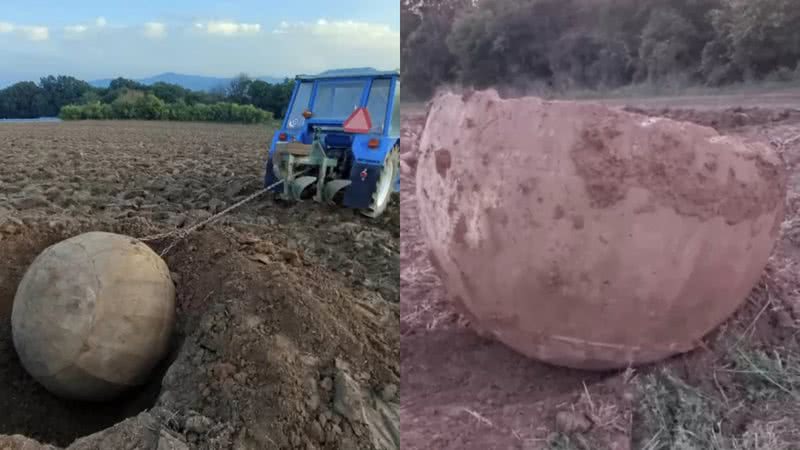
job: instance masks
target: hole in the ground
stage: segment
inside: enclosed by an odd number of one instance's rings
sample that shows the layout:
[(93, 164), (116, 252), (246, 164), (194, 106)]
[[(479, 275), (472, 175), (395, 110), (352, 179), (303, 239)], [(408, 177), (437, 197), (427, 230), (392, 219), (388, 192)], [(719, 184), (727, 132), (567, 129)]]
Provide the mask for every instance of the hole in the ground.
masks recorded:
[(132, 390), (109, 402), (101, 403), (89, 403), (61, 399), (48, 392), (29, 375), (20, 363), (13, 345), (10, 318), (16, 288), (29, 264), (47, 246), (59, 241), (62, 237), (45, 237), (31, 241), (28, 235), (28, 241), (0, 240), (0, 329), (0, 435), (20, 434), (37, 440), (43, 443), (66, 447), (78, 438), (106, 429), (153, 406), (159, 396), (162, 378), (177, 355), (180, 344), (180, 337), (173, 338), (169, 356), (156, 368), (146, 384)]

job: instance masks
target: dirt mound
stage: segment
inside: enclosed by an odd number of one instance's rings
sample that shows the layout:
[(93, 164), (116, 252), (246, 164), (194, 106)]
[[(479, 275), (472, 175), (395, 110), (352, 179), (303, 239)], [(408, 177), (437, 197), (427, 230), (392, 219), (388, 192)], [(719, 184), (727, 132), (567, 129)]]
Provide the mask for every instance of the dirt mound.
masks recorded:
[(664, 117), (680, 121), (690, 122), (714, 128), (721, 131), (725, 131), (746, 126), (772, 124), (788, 121), (796, 122), (800, 120), (800, 110), (787, 108), (780, 109), (751, 107), (745, 108), (739, 107), (716, 110), (679, 109), (671, 108), (643, 108), (630, 106), (624, 108), (625, 111), (651, 116)]
[[(169, 420), (158, 424), (195, 445), (207, 441), (207, 448), (249, 447), (256, 448), (366, 448), (379, 443), (386, 449), (396, 444), (397, 430), (385, 429), (384, 418), (391, 424), (392, 404), (397, 401), (399, 378), (397, 332), (391, 324), (397, 318), (391, 307), (371, 290), (352, 288), (328, 271), (309, 263), (299, 251), (245, 232), (210, 230), (197, 233), (166, 259), (177, 282), (179, 348), (161, 383), (161, 391), (152, 406), (171, 412)], [(58, 401), (36, 385), (14, 362), (1, 372), (3, 390), (4, 410), (18, 410), (3, 420), (1, 431), (21, 434), (64, 445), (86, 430), (87, 418), (73, 415), (80, 410), (102, 422), (100, 415), (91, 411), (91, 406)], [(2, 277), (3, 309), (9, 310), (10, 294), (26, 264), (49, 243), (82, 230), (71, 228), (57, 233), (35, 225), (23, 225), (0, 241), (1, 255), (13, 255), (13, 261), (5, 260), (8, 276)], [(16, 360), (10, 341), (7, 315), (3, 315), (2, 359)], [(94, 427), (114, 424), (124, 413), (119, 413)], [(13, 400), (22, 398), (40, 405), (22, 407)], [(125, 227), (105, 231), (124, 232)]]
[[(502, 100), (493, 91), (472, 94), (471, 98), (446, 94), (433, 102), (420, 143), (422, 151), (417, 172), (417, 192), (420, 220), (435, 264), (455, 302), (486, 331), (521, 352), (544, 361), (579, 368), (610, 369), (649, 362), (692, 349), (702, 337), (731, 315), (740, 305), (757, 280), (775, 243), (783, 216), (786, 177), (780, 159), (767, 145), (743, 143), (704, 127), (615, 111), (596, 105), (526, 99)], [(612, 321), (628, 323), (624, 329), (604, 326)]]
[[(166, 257), (177, 291), (176, 333), (171, 354), (147, 385), (114, 402), (103, 404), (68, 403), (49, 394), (22, 369), (11, 344), (8, 317), (17, 284), (33, 258), (49, 245), (88, 230), (107, 231), (140, 237), (187, 227), (259, 188), (263, 165), (258, 157), (270, 135), (260, 127), (122, 122), (86, 123), (37, 127), (10, 125), (0, 150), (7, 163), (0, 168), (0, 361), (9, 363), (0, 365), (0, 410), (15, 412), (0, 415), (0, 446), (28, 445), (14, 434), (59, 446), (81, 449), (128, 448), (325, 448), (399, 448), (399, 291), (397, 287), (399, 215), (397, 198), (380, 221), (365, 220), (354, 211), (308, 203), (285, 205), (266, 196), (248, 204), (177, 245)], [(81, 162), (51, 170), (50, 163), (62, 159), (65, 151)], [(169, 246), (170, 240), (149, 242), (156, 251)], [(48, 202), (29, 202), (41, 194)]]

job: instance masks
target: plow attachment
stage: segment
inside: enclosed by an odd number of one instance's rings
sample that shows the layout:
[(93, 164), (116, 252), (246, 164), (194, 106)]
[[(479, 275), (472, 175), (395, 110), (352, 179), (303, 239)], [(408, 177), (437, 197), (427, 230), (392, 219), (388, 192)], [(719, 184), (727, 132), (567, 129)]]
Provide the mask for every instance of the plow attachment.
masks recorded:
[[(289, 143), (277, 149), (274, 157), (273, 164), (277, 177), (284, 180), (282, 198), (291, 201), (297, 201), (312, 198), (316, 202), (332, 203), (337, 193), (349, 185), (351, 180), (337, 179), (329, 179), (339, 162), (337, 158), (328, 156), (316, 139), (313, 144)], [(313, 175), (296, 176), (295, 174), (312, 172)]]
[(350, 180), (340, 179), (336, 179), (338, 180), (333, 180), (325, 184), (325, 186), (322, 197), (322, 201), (332, 204), (334, 203), (334, 199), (337, 194), (352, 183)]

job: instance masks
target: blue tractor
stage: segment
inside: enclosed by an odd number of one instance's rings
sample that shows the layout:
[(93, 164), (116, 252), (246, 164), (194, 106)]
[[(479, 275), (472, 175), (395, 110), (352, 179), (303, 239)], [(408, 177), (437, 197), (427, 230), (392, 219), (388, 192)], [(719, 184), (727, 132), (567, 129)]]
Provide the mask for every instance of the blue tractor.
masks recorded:
[(399, 192), (400, 92), (399, 71), (385, 72), (370, 70), (325, 73), (313, 76), (297, 76), (289, 106), (281, 127), (273, 137), (266, 166), (265, 185), (286, 200), (295, 201), (311, 197), (317, 202), (336, 203), (342, 202), (345, 207), (356, 209), (366, 216), (373, 218), (382, 215), (390, 201), (392, 191)]

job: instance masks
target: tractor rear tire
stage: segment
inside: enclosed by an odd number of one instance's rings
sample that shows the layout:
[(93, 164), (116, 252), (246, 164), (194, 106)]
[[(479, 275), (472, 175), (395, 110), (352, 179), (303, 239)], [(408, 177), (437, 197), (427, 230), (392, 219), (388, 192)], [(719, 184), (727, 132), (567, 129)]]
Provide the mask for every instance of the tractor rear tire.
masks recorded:
[(371, 201), (369, 208), (359, 211), (365, 216), (372, 218), (376, 218), (383, 214), (391, 200), (393, 188), (395, 180), (399, 173), (399, 145), (395, 145), (387, 154), (380, 174), (376, 183), (376, 188)]

